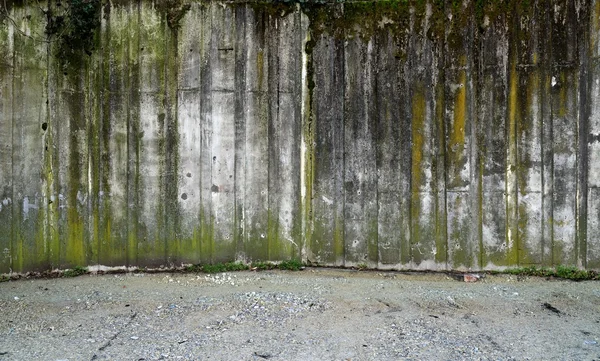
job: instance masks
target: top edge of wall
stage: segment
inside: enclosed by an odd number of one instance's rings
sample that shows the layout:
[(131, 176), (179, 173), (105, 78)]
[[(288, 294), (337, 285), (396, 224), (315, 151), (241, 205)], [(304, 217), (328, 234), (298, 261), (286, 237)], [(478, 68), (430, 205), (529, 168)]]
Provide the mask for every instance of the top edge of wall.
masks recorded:
[[(528, 1), (516, 0), (464, 0), (460, 1), (456, 0), (183, 0), (177, 3), (211, 3), (234, 4), (257, 4), (288, 5), (301, 4), (324, 5), (354, 3), (376, 3), (395, 4), (400, 6), (405, 5), (420, 6), (428, 4), (465, 7), (469, 4), (475, 4), (478, 6), (485, 6), (489, 5), (496, 6), (502, 4), (510, 4), (515, 3), (527, 6), (533, 6), (533, 4), (550, 3), (554, 1), (550, 0), (532, 0)], [(0, 15), (7, 9), (30, 5), (39, 5), (40, 1), (26, 0), (6, 0), (0, 7)], [(168, 6), (170, 2), (176, 2), (173, 0), (101, 0), (102, 3), (110, 3), (114, 5), (137, 2), (157, 3), (162, 3)], [(51, 0), (51, 3), (61, 3), (61, 0)], [(83, 0), (83, 2), (91, 2), (91, 0)], [(67, 0), (63, 2), (74, 1), (72, 0)]]

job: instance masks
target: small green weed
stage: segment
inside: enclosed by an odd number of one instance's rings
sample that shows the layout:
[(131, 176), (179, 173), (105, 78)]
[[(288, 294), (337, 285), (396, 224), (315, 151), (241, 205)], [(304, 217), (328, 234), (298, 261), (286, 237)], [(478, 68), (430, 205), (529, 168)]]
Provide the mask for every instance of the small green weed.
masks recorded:
[(367, 264), (363, 263), (361, 263), (356, 266), (356, 268), (360, 271), (367, 270), (368, 268)]
[(549, 268), (545, 267), (541, 268), (534, 266), (515, 268), (508, 269), (504, 271), (505, 274), (509, 274), (523, 276), (552, 277), (560, 278), (578, 281), (585, 280), (600, 280), (600, 276), (597, 272), (589, 270), (583, 270), (573, 266), (566, 266), (560, 265), (555, 268)]
[(281, 270), (299, 271), (300, 270), (304, 268), (303, 263), (297, 260), (290, 260), (288, 261), (284, 261), (278, 264), (276, 267)]
[(4, 275), (0, 275), (0, 283), (9, 281), (10, 279), (9, 277)]
[(526, 276), (548, 277), (553, 275), (554, 270), (549, 268), (538, 268), (534, 266), (530, 266), (528, 267), (512, 268), (505, 271), (504, 273), (508, 274)]
[(556, 267), (556, 276), (562, 278), (574, 280), (587, 280), (598, 279), (598, 275), (596, 272), (585, 270), (579, 269), (575, 267), (563, 266), (560, 265)]
[(63, 272), (63, 277), (76, 277), (85, 274), (89, 273), (88, 272), (87, 268), (79, 266), (77, 266), (72, 269), (68, 269)]
[(260, 271), (277, 269), (282, 270), (298, 271), (304, 268), (303, 263), (297, 260), (290, 260), (275, 264), (277, 263), (258, 261), (248, 265), (238, 262), (221, 263), (211, 264), (201, 264), (189, 265), (184, 268), (186, 272), (198, 273), (202, 272), (207, 273), (231, 272), (249, 270), (256, 270)]
[(189, 265), (185, 267), (185, 271), (188, 272), (193, 273), (197, 273), (202, 272), (202, 266), (199, 264), (192, 264), (194, 265)]
[(223, 263), (211, 264), (203, 265), (201, 268), (203, 272), (208, 273), (213, 273), (228, 272), (248, 270), (248, 266), (238, 262), (231, 262), (227, 263)]
[(277, 265), (271, 262), (265, 262), (260, 261), (256, 262), (253, 262), (250, 267), (251, 270), (258, 270), (260, 271), (276, 269)]

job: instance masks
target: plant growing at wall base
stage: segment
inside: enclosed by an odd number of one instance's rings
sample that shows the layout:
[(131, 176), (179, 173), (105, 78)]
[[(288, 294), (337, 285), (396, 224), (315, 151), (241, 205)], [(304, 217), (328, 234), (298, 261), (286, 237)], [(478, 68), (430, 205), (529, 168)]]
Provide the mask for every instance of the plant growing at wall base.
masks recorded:
[(298, 271), (304, 269), (304, 265), (301, 261), (295, 260), (290, 260), (288, 261), (283, 261), (279, 263), (267, 262), (257, 261), (259, 262), (254, 262), (250, 265), (237, 262), (220, 263), (212, 264), (203, 264), (188, 265), (185, 269), (186, 272), (205, 273), (210, 273), (231, 272), (249, 270), (257, 271), (268, 270), (272, 270), (276, 269), (281, 270)]
[(79, 266), (77, 266), (72, 269), (68, 269), (63, 272), (62, 276), (67, 278), (81, 276), (79, 275), (87, 274), (88, 272), (87, 268)]
[(502, 273), (521, 276), (551, 277), (567, 279), (576, 281), (589, 280), (600, 280), (600, 276), (597, 272), (589, 270), (583, 270), (573, 266), (567, 266), (559, 265), (554, 268), (545, 268), (547, 267), (538, 268), (535, 266), (524, 267), (507, 269)]
[(301, 270), (305, 267), (304, 266), (301, 261), (295, 260), (291, 260), (287, 261), (283, 261), (275, 266), (280, 270), (284, 270), (297, 271)]
[(249, 267), (241, 263), (229, 262), (230, 263), (225, 263), (209, 264), (202, 266), (202, 271), (206, 273), (214, 273), (227, 272), (240, 271), (247, 270)]

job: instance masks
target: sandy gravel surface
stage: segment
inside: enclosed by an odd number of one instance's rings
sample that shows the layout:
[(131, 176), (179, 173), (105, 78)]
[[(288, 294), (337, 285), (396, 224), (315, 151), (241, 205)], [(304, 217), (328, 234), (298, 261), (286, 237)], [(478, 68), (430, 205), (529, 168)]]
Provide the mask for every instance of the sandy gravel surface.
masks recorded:
[(70, 279), (24, 280), (0, 283), (0, 360), (360, 360), (600, 360), (600, 282), (573, 282), (509, 276), (489, 276), (477, 283), (464, 283), (442, 274), (408, 274), (321, 269), (307, 269), (301, 272), (241, 272), (222, 274), (172, 274), (88, 275)]

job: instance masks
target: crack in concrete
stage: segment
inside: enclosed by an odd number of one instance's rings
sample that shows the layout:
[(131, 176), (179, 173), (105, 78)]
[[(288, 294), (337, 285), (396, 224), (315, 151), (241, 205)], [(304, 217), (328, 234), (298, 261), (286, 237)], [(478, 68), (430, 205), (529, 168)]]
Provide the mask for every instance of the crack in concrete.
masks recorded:
[[(130, 325), (133, 320), (137, 315), (137, 312), (134, 312), (129, 318), (128, 322), (117, 332), (111, 337), (109, 339), (105, 344), (98, 348), (98, 351), (102, 352), (106, 349), (111, 346), (112, 342), (113, 341)], [(98, 355), (94, 354), (91, 359), (91, 361), (93, 361), (97, 359)]]

